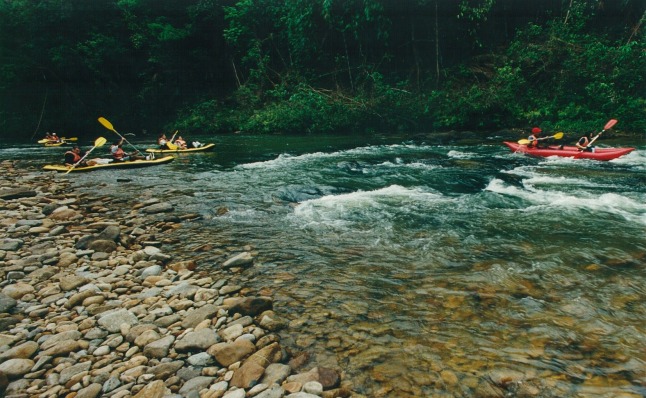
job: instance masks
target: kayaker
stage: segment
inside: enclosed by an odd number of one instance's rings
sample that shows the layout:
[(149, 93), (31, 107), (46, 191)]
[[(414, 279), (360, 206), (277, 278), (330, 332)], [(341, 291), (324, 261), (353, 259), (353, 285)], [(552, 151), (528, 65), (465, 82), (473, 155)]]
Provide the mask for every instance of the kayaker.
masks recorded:
[(49, 142), (52, 143), (56, 143), (60, 142), (60, 140), (56, 133), (51, 133), (51, 134), (48, 138)]
[(589, 152), (595, 152), (595, 147), (591, 145), (590, 144), (592, 137), (592, 132), (588, 132), (588, 133), (581, 137), (576, 144), (576, 147), (580, 149), (578, 150)]
[(158, 141), (159, 149), (169, 149), (167, 144), (168, 142), (168, 140), (165, 134), (163, 133), (159, 136)]
[(543, 147), (540, 143), (541, 138), (540, 137), (542, 130), (538, 127), (533, 127), (531, 131), (531, 135), (527, 138), (530, 142), (527, 146), (527, 147), (532, 148), (536, 148), (538, 149)]
[(181, 137), (183, 136), (178, 136), (174, 143), (178, 148), (179, 149), (187, 149), (187, 145), (186, 141)]
[(129, 154), (125, 152), (122, 148), (123, 139), (114, 142), (110, 149), (110, 151), (114, 161), (121, 161), (142, 160), (146, 158), (143, 156), (139, 156), (136, 152)]
[[(64, 163), (66, 166), (70, 166), (70, 167), (76, 164), (81, 160), (83, 156), (81, 152), (79, 147), (75, 145), (72, 149), (66, 152), (65, 151), (64, 158), (65, 158)], [(86, 166), (86, 162), (84, 161), (80, 163), (79, 162), (78, 166)]]

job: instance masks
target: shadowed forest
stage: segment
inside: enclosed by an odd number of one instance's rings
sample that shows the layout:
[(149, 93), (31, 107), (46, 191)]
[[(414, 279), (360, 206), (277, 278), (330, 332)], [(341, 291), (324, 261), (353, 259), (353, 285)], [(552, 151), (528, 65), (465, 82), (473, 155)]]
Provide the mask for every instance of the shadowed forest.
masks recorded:
[(617, 130), (638, 134), (646, 133), (646, 48), (643, 40), (646, 4), (643, 0), (350, 0), (7, 0), (0, 2), (0, 134), (6, 139), (26, 141), (41, 138), (44, 132), (93, 137), (102, 129), (96, 118), (103, 115), (131, 133), (152, 135), (175, 128), (194, 133), (225, 134), (240, 131), (251, 134), (375, 133), (462, 130), (487, 131), (540, 125), (544, 130), (598, 131), (610, 117), (620, 119)]

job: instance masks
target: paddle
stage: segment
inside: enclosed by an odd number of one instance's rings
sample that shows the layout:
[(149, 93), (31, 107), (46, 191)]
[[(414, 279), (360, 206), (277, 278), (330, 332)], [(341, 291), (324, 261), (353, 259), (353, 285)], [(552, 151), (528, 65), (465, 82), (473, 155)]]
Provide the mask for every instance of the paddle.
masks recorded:
[[(559, 132), (551, 136), (537, 138), (536, 141), (541, 140), (552, 138), (557, 139), (557, 140), (563, 138), (564, 134), (563, 132)], [(527, 139), (522, 139), (518, 141), (518, 144), (523, 145), (527, 145), (532, 142), (531, 141)]]
[(170, 141), (172, 144), (173, 140), (177, 134), (178, 132), (178, 130), (176, 130), (173, 135), (169, 141)]
[(94, 145), (88, 152), (65, 173), (66, 174), (70, 172), (79, 164), (96, 148), (104, 145), (107, 141), (104, 137), (100, 137), (95, 140)]
[(176, 150), (179, 148), (173, 142), (173, 140), (175, 136), (178, 132), (178, 130), (177, 129), (171, 138), (166, 144), (168, 148), (168, 149), (172, 150)]
[[(586, 147), (590, 147), (597, 139), (598, 137), (602, 135), (603, 132), (610, 129), (616, 124), (617, 124), (618, 120), (614, 119), (610, 119), (606, 124), (601, 132), (591, 139), (591, 140), (587, 145)], [(581, 152), (585, 149), (580, 149)]]
[(117, 135), (131, 146), (138, 152), (141, 153), (136, 147), (132, 144), (123, 136), (116, 131), (111, 123), (106, 119), (102, 117), (99, 117), (98, 120), (103, 126), (117, 134)]
[(69, 138), (62, 137), (61, 140), (62, 141), (78, 141), (78, 138), (77, 137), (73, 137)]

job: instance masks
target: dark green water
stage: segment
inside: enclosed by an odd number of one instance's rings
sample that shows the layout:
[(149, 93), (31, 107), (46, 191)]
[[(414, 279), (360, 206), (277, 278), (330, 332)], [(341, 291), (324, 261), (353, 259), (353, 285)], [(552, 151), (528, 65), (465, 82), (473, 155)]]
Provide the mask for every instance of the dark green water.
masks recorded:
[[(258, 254), (256, 265), (246, 276), (245, 284), (257, 291), (268, 291), (276, 300), (275, 310), (290, 321), (290, 328), (281, 335), (284, 346), (312, 353), (312, 363), (341, 369), (355, 390), (368, 396), (417, 397), (482, 397), (491, 385), (510, 396), (567, 397), (638, 397), (646, 395), (646, 144), (640, 141), (637, 151), (611, 162), (562, 159), (536, 159), (510, 153), (498, 137), (486, 137), (484, 145), (450, 144), (420, 137), (390, 138), (296, 137), (231, 137), (198, 137), (203, 142), (217, 142), (214, 153), (182, 155), (168, 165), (144, 169), (70, 175), (83, 190), (100, 188), (120, 194), (166, 198), (183, 211), (202, 213), (203, 220), (187, 224), (179, 231), (187, 248), (203, 245), (250, 244)], [(0, 158), (24, 157), (29, 162), (51, 163), (57, 161), (62, 150), (20, 146), (1, 149)], [(219, 266), (206, 252), (198, 255), (202, 268)]]

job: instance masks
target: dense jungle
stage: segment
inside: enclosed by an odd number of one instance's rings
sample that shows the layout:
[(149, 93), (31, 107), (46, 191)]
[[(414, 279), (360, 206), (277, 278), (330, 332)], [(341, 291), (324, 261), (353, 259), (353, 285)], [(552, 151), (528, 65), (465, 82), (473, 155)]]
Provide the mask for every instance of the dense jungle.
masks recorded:
[(646, 4), (643, 0), (290, 0), (5, 0), (0, 3), (0, 135), (4, 140), (30, 141), (47, 131), (92, 137), (101, 129), (96, 117), (104, 116), (118, 123), (124, 131), (150, 136), (171, 128), (198, 133), (296, 134), (339, 133), (343, 134), (465, 130), (484, 131), (525, 128), (538, 124), (545, 130), (587, 131), (597, 129), (611, 117), (622, 121), (615, 130), (635, 134), (646, 134), (646, 50), (644, 39)]

